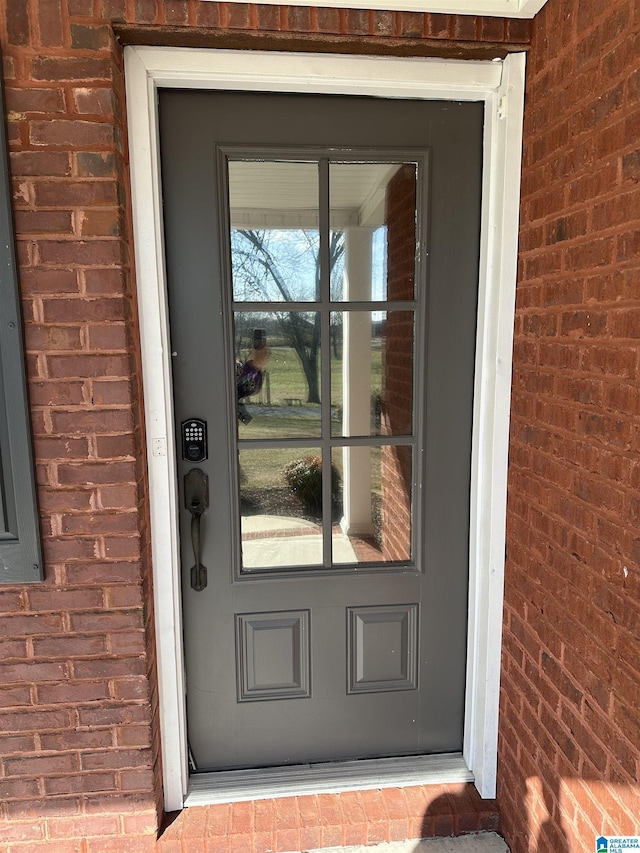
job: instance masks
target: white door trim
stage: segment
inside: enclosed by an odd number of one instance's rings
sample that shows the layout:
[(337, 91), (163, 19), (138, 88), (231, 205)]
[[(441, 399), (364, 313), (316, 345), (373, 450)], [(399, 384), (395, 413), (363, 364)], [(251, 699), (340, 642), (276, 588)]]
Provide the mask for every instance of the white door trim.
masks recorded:
[[(319, 5), (326, 7), (365, 9), (379, 9), (395, 11), (413, 11), (421, 13), (431, 13), (488, 16), (495, 16), (509, 18), (533, 18), (544, 6), (547, 0), (324, 0), (317, 4), (304, 0), (289, 0), (289, 5)], [(281, 0), (261, 0), (266, 4), (280, 4)], [(243, 0), (232, 0), (232, 2), (240, 2)]]
[(506, 508), (506, 488), (524, 87), (524, 54), (512, 54), (502, 61), (474, 61), (209, 50), (129, 46), (124, 48), (136, 274), (139, 308), (150, 497), (155, 618), (165, 807), (169, 811), (183, 808), (188, 782), (180, 594), (177, 489), (158, 139), (157, 89), (161, 87), (346, 94), (485, 102), (482, 222), (471, 479), (470, 569), (467, 680), (463, 755), (483, 798), (495, 796)]

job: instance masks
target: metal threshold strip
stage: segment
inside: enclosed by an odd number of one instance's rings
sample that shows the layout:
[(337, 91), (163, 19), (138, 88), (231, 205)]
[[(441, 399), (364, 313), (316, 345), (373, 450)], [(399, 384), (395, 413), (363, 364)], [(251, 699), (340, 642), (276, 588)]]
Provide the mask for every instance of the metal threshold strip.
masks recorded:
[(450, 754), (336, 762), (258, 769), (211, 772), (195, 774), (190, 777), (184, 807), (312, 794), (337, 793), (347, 791), (434, 784), (474, 782), (474, 775), (467, 767), (461, 753)]

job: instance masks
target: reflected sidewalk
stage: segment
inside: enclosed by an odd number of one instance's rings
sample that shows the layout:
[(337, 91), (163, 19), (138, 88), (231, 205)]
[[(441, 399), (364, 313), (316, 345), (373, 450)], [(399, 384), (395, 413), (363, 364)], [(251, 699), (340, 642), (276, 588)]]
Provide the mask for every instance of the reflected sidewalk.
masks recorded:
[[(322, 533), (320, 525), (313, 522), (293, 517), (261, 515), (242, 517), (243, 545), (243, 565), (248, 568), (280, 567), (314, 565), (322, 565)], [(335, 563), (358, 563), (358, 558), (349, 538), (335, 527), (332, 536), (333, 559)]]

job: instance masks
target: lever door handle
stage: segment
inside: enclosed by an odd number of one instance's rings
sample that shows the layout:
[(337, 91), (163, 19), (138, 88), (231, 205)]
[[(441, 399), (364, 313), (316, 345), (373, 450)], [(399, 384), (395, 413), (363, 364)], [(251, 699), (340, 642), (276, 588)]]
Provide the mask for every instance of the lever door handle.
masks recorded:
[(198, 468), (189, 470), (184, 479), (185, 506), (191, 514), (191, 537), (195, 563), (191, 570), (191, 586), (196, 591), (201, 591), (207, 586), (207, 570), (201, 561), (201, 517), (208, 508), (209, 504), (209, 497), (208, 476)]

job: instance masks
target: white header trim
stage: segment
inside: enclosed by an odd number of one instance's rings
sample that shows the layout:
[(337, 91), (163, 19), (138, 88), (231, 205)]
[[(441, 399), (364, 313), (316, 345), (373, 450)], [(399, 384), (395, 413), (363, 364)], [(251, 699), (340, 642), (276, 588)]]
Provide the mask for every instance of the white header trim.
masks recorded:
[(517, 249), (522, 119), (524, 95), (524, 54), (512, 54), (503, 61), (483, 62), (428, 59), (202, 50), (175, 48), (126, 47), (125, 58), (135, 252), (147, 433), (153, 567), (165, 807), (169, 811), (183, 807), (188, 781), (175, 464), (171, 380), (158, 141), (157, 87), (348, 94), (481, 101), (485, 103), (483, 194), (471, 484), (469, 625), (465, 726), (463, 755), (483, 798), (495, 797), (502, 617), (510, 392)]
[[(533, 18), (548, 0), (324, 0), (320, 3), (315, 3), (308, 0), (289, 0), (288, 5), (307, 6), (315, 6), (396, 11), (412, 11), (424, 13), (433, 13), (503, 17), (508, 18)], [(261, 0), (262, 3), (280, 5), (282, 0)], [(232, 2), (242, 2), (242, 0), (232, 0)]]

